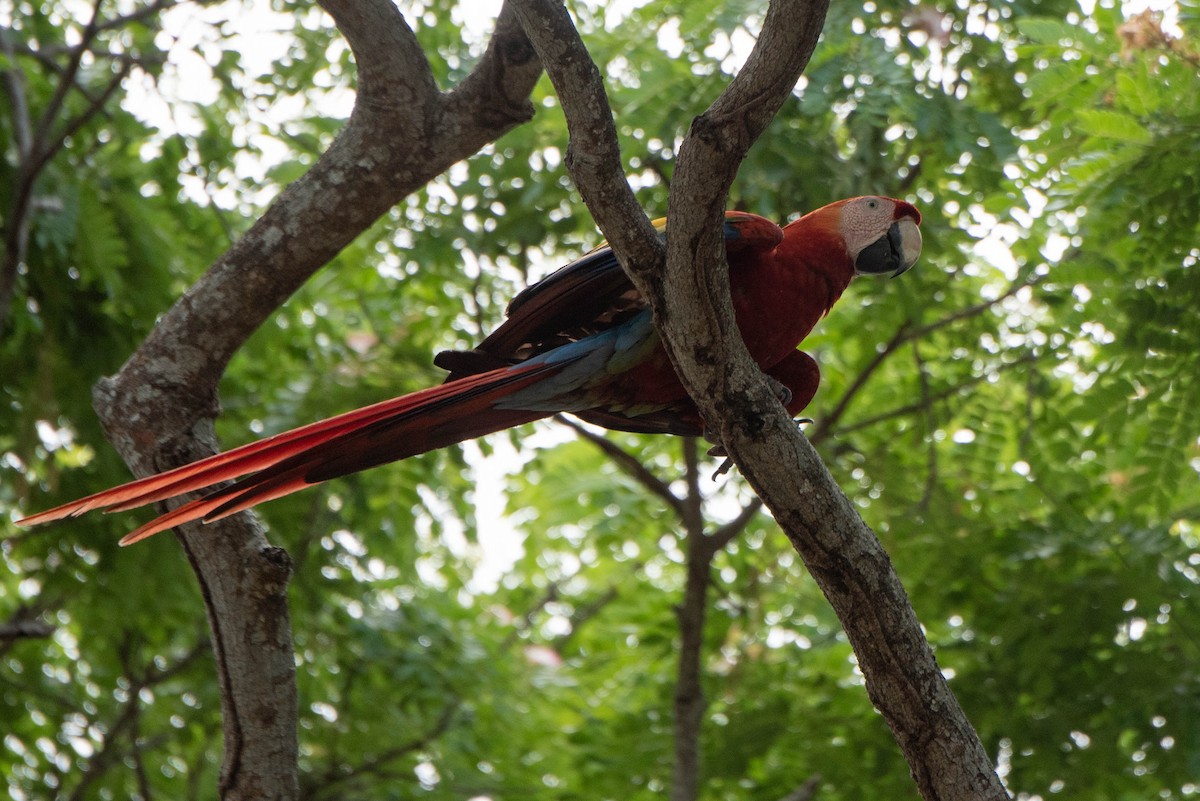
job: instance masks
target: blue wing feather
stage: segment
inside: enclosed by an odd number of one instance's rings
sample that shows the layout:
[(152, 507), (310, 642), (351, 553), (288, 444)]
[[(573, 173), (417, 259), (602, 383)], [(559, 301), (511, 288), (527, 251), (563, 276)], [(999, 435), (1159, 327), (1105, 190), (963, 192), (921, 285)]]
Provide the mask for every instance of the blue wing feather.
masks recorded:
[[(647, 305), (624, 272), (611, 248), (604, 243), (583, 256), (560, 268), (516, 295), (508, 306), (506, 321), (471, 351), (444, 351), (435, 358), (435, 364), (450, 371), (450, 380), (530, 359), (540, 354), (621, 326), (644, 312)], [(733, 268), (747, 255), (772, 249), (783, 239), (782, 229), (765, 218), (744, 212), (731, 211), (726, 214), (724, 233)], [(663, 237), (666, 233), (666, 219), (662, 218), (652, 223)], [(623, 349), (631, 358), (637, 347)]]

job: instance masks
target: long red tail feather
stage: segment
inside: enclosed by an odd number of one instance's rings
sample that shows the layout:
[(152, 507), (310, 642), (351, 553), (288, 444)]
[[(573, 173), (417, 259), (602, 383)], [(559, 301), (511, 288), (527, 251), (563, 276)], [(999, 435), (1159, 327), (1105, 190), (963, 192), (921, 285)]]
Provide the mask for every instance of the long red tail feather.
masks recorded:
[(546, 412), (493, 409), (494, 402), (559, 370), (562, 366), (539, 363), (495, 370), (408, 394), (253, 442), (174, 469), (118, 486), (19, 520), (17, 525), (28, 526), (76, 516), (99, 508), (111, 512), (128, 510), (244, 476), (241, 480), (163, 514), (121, 539), (122, 546), (191, 520), (214, 520), (334, 477), (421, 453), (546, 416)]

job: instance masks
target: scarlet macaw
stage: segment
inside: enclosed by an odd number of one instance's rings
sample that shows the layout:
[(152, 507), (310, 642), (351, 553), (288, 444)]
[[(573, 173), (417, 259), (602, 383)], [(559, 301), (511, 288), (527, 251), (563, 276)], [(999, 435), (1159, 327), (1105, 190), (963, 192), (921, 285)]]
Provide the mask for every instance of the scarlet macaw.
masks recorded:
[[(648, 308), (619, 265), (611, 249), (603, 245), (519, 293), (509, 305), (505, 322), (471, 351), (439, 353), (434, 362), (451, 373), (445, 383), (266, 438), (30, 516), (18, 522), (29, 526), (97, 510), (122, 511), (237, 479), (152, 520), (121, 539), (124, 546), (190, 520), (212, 521), (326, 480), (418, 454), (565, 411), (610, 429), (697, 436), (705, 430), (699, 413), (676, 376), (655, 331)], [(781, 386), (786, 408), (794, 417), (811, 401), (820, 380), (816, 362), (797, 347), (858, 274), (898, 276), (912, 266), (921, 252), (920, 213), (909, 202), (869, 195), (839, 201), (812, 212), (782, 228), (759, 215), (728, 211), (724, 226), (732, 299), (740, 332), (754, 360)]]

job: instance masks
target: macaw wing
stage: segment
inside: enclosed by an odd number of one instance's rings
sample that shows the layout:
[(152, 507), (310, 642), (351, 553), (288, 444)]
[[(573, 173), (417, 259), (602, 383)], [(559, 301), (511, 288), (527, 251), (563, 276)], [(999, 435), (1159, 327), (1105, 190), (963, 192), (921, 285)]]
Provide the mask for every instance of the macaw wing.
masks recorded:
[(644, 434), (670, 434), (680, 436), (702, 436), (704, 431), (703, 421), (694, 403), (688, 398), (679, 401), (668, 408), (645, 414), (634, 416), (629, 416), (600, 409), (593, 409), (572, 413), (577, 417), (587, 422), (612, 430)]
[[(617, 326), (645, 309), (646, 304), (621, 267), (610, 246), (603, 244), (520, 292), (508, 305), (506, 321), (471, 351), (444, 351), (435, 357), (435, 364), (451, 372), (450, 380), (524, 360), (553, 348)], [(747, 255), (772, 250), (784, 238), (782, 229), (767, 219), (745, 212), (726, 212), (724, 232), (731, 264), (735, 264)], [(652, 224), (665, 237), (666, 219), (661, 217)]]
[[(670, 405), (655, 411), (638, 415), (626, 415), (601, 409), (591, 409), (572, 413), (586, 421), (609, 429), (648, 434), (668, 434), (680, 436), (703, 436), (705, 428), (702, 416), (692, 400), (685, 396)], [(803, 351), (796, 350), (765, 372), (787, 390), (790, 396), (784, 406), (794, 419), (809, 405), (819, 386), (820, 376), (818, 365), (812, 357)]]

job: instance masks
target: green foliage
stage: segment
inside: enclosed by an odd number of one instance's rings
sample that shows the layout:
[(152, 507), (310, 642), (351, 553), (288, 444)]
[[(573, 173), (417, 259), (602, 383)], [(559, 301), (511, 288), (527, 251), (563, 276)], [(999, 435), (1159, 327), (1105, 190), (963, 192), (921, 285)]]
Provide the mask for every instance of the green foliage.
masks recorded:
[[(955, 690), (1015, 795), (1111, 799), (1194, 796), (1200, 768), (1199, 582), (1200, 396), (1194, 355), (1199, 352), (1200, 48), (1194, 6), (1182, 6), (1178, 30), (1100, 2), (1086, 14), (1065, 0), (912, 4), (877, 0), (835, 5), (805, 80), (745, 163), (731, 205), (782, 219), (842, 196), (870, 192), (907, 196), (923, 208), (926, 251), (918, 268), (895, 282), (858, 282), (805, 346), (822, 364), (823, 386), (811, 409), (824, 458), (888, 547)], [(356, 476), (265, 506), (262, 514), (297, 566), (292, 588), (304, 795), (314, 798), (659, 798), (671, 784), (675, 679), (686, 540), (660, 497), (559, 424), (537, 424), (480, 444), (521, 464), (505, 481), (509, 517), (483, 506), (479, 450), (455, 448)], [(119, 367), (167, 306), (337, 134), (355, 73), (349, 51), (317, 11), (280, 2), (291, 31), (273, 59), (252, 58), (231, 21), (201, 23), (212, 88), (204, 100), (171, 98), (171, 124), (159, 131), (125, 93), (89, 119), (39, 175), (26, 260), (0, 341), (0, 508), (30, 512), (123, 480), (127, 476), (90, 414), (90, 385)], [(234, 359), (223, 386), (222, 440), (232, 444), (439, 381), (429, 354), (473, 341), (500, 319), (508, 296), (599, 238), (565, 175), (566, 127), (548, 81), (536, 90), (537, 117), (407, 199), (300, 291)], [(19, 535), (5, 519), (0, 622), (35, 618), (56, 627), (52, 637), (0, 642), (0, 765), (10, 797), (213, 797), (220, 763), (219, 703), (200, 602), (178, 546), (165, 536), (124, 552), (113, 544), (138, 518), (126, 513)], [(771, 521), (761, 514), (715, 560), (705, 636), (704, 797), (716, 799), (782, 798), (818, 773), (817, 799), (914, 798), (907, 767), (867, 697), (836, 619)], [(651, 217), (663, 214), (677, 142), (730, 77), (761, 24), (764, 3), (653, 0), (622, 15), (596, 2), (572, 8), (607, 79), (631, 180)], [(467, 74), (487, 39), (461, 5), (440, 1), (402, 5), (443, 86)], [(139, 59), (127, 83), (169, 92), (192, 56), (149, 22), (106, 30), (99, 45)], [(77, 40), (80, 27), (64, 5), (23, 5), (10, 27), (41, 53)], [(679, 493), (685, 468), (679, 441), (612, 434), (611, 439)], [(751, 497), (738, 476), (701, 484), (709, 530), (732, 518)], [(21, 49), (14, 52), (33, 115), (51, 101), (59, 71)], [(19, 160), (12, 103), (0, 109), (0, 209), (7, 210)], [(80, 80), (101, 88), (112, 65), (100, 58)], [(69, 92), (66, 112), (85, 110), (85, 93)]]

